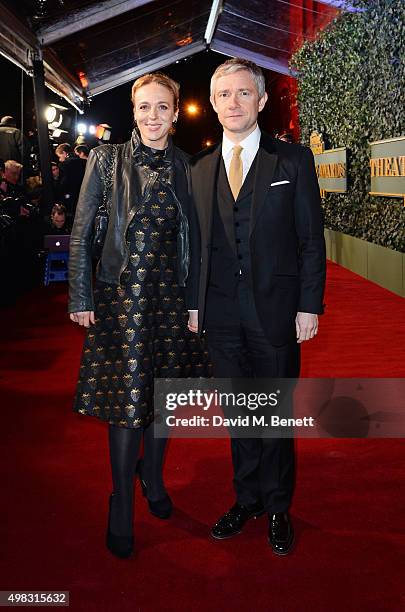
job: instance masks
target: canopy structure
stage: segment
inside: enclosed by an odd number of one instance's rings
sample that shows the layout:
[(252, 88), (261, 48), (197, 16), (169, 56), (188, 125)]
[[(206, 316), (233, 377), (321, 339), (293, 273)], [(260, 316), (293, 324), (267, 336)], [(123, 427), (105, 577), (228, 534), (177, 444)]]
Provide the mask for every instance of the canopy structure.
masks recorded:
[(43, 59), (46, 85), (62, 96), (76, 108), (81, 109), (86, 98), (99, 94), (125, 83), (147, 72), (153, 71), (208, 48), (228, 56), (240, 56), (254, 61), (262, 67), (284, 74), (290, 74), (288, 63), (291, 54), (304, 40), (312, 38), (342, 10), (355, 10), (343, 0), (109, 0), (90, 2), (86, 0), (22, 0), (17, 3), (11, 0), (0, 2), (0, 52), (30, 73), (35, 59)]

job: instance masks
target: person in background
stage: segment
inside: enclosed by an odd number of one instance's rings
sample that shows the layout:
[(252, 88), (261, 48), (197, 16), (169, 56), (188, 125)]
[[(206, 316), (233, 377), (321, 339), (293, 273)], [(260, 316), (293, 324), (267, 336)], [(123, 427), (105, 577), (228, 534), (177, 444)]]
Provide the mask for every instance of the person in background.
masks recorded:
[(89, 154), (90, 150), (88, 146), (86, 145), (80, 144), (82, 145), (77, 145), (74, 150), (75, 154), (81, 159), (83, 159), (87, 161)]
[(60, 197), (62, 202), (66, 207), (69, 217), (74, 218), (78, 198), (86, 167), (86, 161), (76, 156), (71, 145), (67, 143), (62, 143), (56, 147), (55, 154), (59, 160), (60, 178), (59, 176)]
[(54, 199), (58, 202), (62, 201), (62, 196), (60, 182), (60, 170), (58, 164), (55, 162), (51, 162), (51, 169), (53, 180), (53, 191)]
[(50, 217), (49, 221), (45, 225), (44, 231), (44, 235), (63, 235), (70, 234), (71, 229), (68, 223), (66, 213), (66, 208), (64, 205), (56, 203), (52, 208)]
[(15, 119), (11, 116), (4, 116), (0, 121), (0, 158), (4, 160), (11, 159), (21, 163), (25, 163), (25, 160), (29, 157), (30, 145), (27, 139), (23, 135), (21, 131), (17, 128)]
[(23, 167), (22, 164), (12, 159), (8, 159), (5, 163), (5, 169), (3, 179), (1, 186), (2, 193), (3, 197), (22, 197), (25, 195), (25, 191), (19, 183), (20, 179), (21, 172)]

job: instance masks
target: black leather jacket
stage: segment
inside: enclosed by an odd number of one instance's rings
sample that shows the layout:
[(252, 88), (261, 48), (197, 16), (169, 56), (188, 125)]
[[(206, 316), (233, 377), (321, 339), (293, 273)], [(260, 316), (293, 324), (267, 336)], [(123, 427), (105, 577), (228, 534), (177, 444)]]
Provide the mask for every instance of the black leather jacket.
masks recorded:
[[(109, 221), (102, 254), (96, 270), (96, 277), (103, 282), (119, 285), (121, 275), (128, 263), (129, 253), (126, 244), (126, 232), (139, 204), (141, 195), (152, 187), (157, 174), (142, 166), (139, 154), (139, 138), (134, 130), (131, 140), (121, 145), (115, 145), (117, 152), (116, 162), (111, 180), (111, 194), (109, 200)], [(92, 245), (95, 218), (102, 201), (108, 170), (111, 166), (113, 145), (101, 145), (90, 152), (78, 202), (70, 243), (69, 270), (69, 312), (94, 311), (94, 304), (92, 286)], [(196, 308), (199, 264), (199, 231), (197, 217), (192, 206), (190, 173), (188, 162), (188, 154), (173, 146), (174, 172), (174, 182), (173, 189), (179, 210), (179, 227), (177, 243), (178, 255), (178, 274), (180, 286), (186, 286), (186, 302), (189, 309)]]

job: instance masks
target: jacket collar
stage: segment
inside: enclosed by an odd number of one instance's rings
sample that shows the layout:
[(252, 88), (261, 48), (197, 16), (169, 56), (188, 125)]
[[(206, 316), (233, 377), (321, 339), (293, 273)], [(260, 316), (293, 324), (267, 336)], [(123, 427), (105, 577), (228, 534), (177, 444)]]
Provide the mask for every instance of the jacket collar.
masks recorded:
[[(138, 131), (135, 127), (132, 132), (130, 143), (132, 157), (136, 165), (144, 165), (142, 153), (142, 145)], [(174, 147), (173, 142), (171, 137), (169, 135), (168, 141), (168, 145), (165, 156), (168, 160), (172, 161), (174, 156)]]

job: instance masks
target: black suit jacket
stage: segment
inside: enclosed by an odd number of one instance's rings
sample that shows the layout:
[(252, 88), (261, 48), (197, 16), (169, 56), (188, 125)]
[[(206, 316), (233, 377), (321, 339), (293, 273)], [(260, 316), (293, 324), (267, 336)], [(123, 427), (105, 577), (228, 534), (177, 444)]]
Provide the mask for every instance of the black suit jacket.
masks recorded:
[[(271, 344), (280, 345), (289, 342), (295, 335), (295, 318), (298, 311), (319, 314), (323, 312), (323, 298), (326, 268), (325, 247), (319, 189), (312, 152), (309, 148), (277, 140), (262, 132), (257, 161), (250, 217), (249, 240), (252, 274), (252, 285), (256, 307), (263, 329)], [(191, 171), (194, 203), (198, 214), (201, 234), (201, 264), (199, 286), (199, 334), (202, 330), (206, 303), (207, 288), (210, 276), (213, 205), (216, 197), (216, 183), (221, 155), (221, 143), (203, 151), (191, 160)]]

